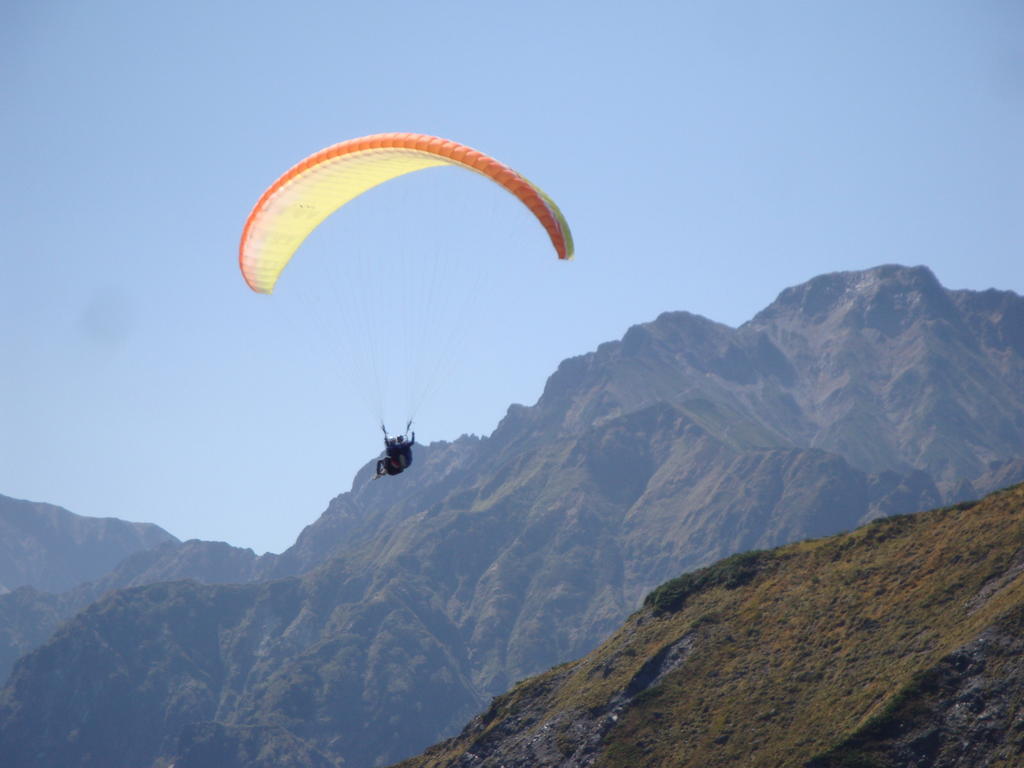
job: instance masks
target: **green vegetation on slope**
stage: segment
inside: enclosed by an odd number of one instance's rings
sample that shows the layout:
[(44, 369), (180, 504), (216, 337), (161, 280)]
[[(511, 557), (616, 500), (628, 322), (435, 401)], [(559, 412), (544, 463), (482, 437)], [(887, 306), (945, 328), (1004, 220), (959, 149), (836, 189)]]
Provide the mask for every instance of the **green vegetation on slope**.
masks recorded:
[(772, 561), (773, 554), (760, 551), (753, 551), (734, 555), (705, 568), (685, 574), (662, 585), (649, 594), (643, 604), (653, 609), (656, 614), (679, 611), (684, 607), (687, 599), (691, 596), (718, 586), (728, 589), (735, 589), (748, 583), (765, 567)]
[[(455, 738), (403, 766), (495, 765), (528, 766), (587, 764), (617, 768), (629, 766), (819, 766), (823, 768), (880, 768), (911, 763), (895, 756), (913, 753), (942, 765), (959, 726), (952, 702), (969, 701), (964, 686), (989, 691), (985, 705), (1002, 719), (989, 733), (984, 759), (998, 766), (1024, 744), (1024, 733), (1009, 726), (1020, 710), (1024, 663), (1015, 644), (1024, 616), (1024, 486), (1018, 486), (981, 501), (917, 515), (880, 519), (851, 533), (732, 558), (666, 583), (648, 596), (646, 603), (612, 638), (589, 656), (518, 685)], [(966, 717), (963, 728), (977, 727)]]

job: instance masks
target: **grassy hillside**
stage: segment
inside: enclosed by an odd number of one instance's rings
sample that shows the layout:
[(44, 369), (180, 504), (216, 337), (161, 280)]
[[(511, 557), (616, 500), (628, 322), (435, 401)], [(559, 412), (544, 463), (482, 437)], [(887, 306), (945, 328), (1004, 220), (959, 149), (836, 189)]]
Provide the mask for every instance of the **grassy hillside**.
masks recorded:
[(1024, 685), (1021, 637), (1024, 619), (1024, 486), (1017, 486), (978, 501), (916, 515), (881, 519), (847, 534), (734, 557), (667, 583), (650, 594), (644, 607), (594, 653), (518, 685), (456, 737), (403, 764), (404, 768), (452, 766), (723, 766), (814, 766), (818, 768), (882, 768), (913, 765), (1019, 765), (1024, 733), (1018, 722)]

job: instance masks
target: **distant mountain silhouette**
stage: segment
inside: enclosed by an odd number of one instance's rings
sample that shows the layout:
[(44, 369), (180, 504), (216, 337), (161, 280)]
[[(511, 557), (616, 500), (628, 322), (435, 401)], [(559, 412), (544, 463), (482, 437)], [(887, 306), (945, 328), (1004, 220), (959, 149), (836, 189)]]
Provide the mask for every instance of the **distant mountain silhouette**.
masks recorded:
[[(947, 291), (926, 268), (886, 267), (822, 277), (783, 292), (773, 304), (737, 330), (682, 312), (665, 314), (588, 354), (562, 362), (533, 407), (513, 406), (492, 435), (418, 447), (415, 467), (398, 478), (372, 481), (372, 461), (285, 554), (260, 558), (247, 551), (195, 541), (137, 554), (107, 577), (106, 596), (69, 621), (48, 642), (19, 661), (0, 697), (0, 753), (42, 760), (39, 764), (144, 765), (176, 756), (193, 766), (213, 753), (249, 766), (298, 742), (310, 757), (367, 766), (400, 759), (447, 735), (516, 680), (588, 653), (619, 626), (655, 585), (734, 553), (847, 531), (874, 518), (940, 506), (1024, 480), (1024, 299), (1010, 292)], [(151, 582), (184, 577), (241, 585)]]
[(154, 524), (127, 522), (113, 518), (95, 518), (79, 516), (55, 505), (19, 500), (0, 495), (0, 592), (27, 586), (42, 590), (60, 592), (103, 576), (129, 555), (177, 539)]

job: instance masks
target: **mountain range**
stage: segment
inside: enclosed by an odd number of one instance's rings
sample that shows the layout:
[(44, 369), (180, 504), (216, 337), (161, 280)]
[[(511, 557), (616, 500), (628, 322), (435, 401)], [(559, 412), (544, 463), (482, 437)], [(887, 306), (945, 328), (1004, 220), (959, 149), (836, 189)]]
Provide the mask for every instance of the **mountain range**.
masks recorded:
[(731, 555), (850, 530), (878, 518), (956, 503), (1024, 480), (1024, 299), (1011, 292), (945, 290), (927, 268), (886, 267), (822, 276), (786, 291), (748, 323), (734, 329), (685, 312), (668, 313), (558, 367), (535, 406), (512, 406), (493, 434), (419, 447), (414, 471), (385, 482), (372, 481), (372, 461), (286, 552), (262, 557), (215, 542), (171, 542), (136, 552), (102, 578), (55, 596), (24, 588), (0, 597), (0, 637), (15, 638), (0, 659), (20, 657), (0, 695), (0, 751), (23, 765), (193, 765), (285, 765), (290, 754), (303, 765), (379, 766), (405, 757), (452, 733), (518, 680), (587, 654), (621, 626), (658, 584)]

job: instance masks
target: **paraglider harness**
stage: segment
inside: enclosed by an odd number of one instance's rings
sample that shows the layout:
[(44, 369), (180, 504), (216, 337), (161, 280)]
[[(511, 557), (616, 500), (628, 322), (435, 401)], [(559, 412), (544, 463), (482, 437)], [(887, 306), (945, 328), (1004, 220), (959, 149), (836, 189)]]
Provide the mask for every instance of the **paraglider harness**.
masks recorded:
[[(413, 459), (411, 449), (415, 442), (415, 431), (411, 432), (411, 437), (407, 440), (404, 434), (393, 437), (389, 437), (386, 429), (382, 423), (381, 428), (384, 434), (385, 456), (377, 461), (376, 472), (377, 478), (387, 475), (398, 475), (411, 465)], [(406, 432), (409, 433), (412, 421), (407, 424)]]

